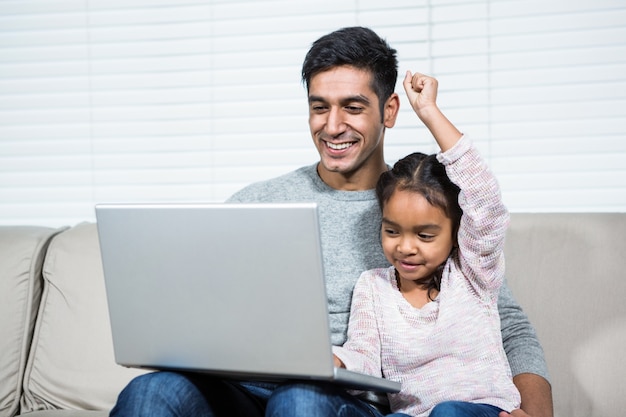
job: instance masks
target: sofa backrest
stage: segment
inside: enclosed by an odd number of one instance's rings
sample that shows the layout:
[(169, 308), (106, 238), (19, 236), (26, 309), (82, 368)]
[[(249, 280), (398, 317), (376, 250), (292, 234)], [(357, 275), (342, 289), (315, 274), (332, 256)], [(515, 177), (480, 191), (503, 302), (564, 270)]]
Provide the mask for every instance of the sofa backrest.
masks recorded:
[(506, 275), (511, 290), (528, 315), (536, 330), (544, 349), (551, 378), (556, 417), (595, 417), (608, 416), (626, 409), (625, 383), (626, 375), (626, 213), (553, 213), (529, 214), (513, 213), (506, 241)]

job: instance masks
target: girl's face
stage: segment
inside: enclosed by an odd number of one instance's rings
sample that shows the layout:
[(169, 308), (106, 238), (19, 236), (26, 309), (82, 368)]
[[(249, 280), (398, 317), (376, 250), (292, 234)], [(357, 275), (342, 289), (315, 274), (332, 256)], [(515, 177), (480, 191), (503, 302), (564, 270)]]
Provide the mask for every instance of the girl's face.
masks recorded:
[(445, 262), (450, 254), (454, 244), (452, 236), (452, 220), (448, 218), (443, 210), (430, 204), (422, 195), (411, 191), (396, 190), (384, 206), (381, 233), (381, 241), (384, 253), (387, 259), (396, 269), (401, 279), (413, 281), (430, 276)]

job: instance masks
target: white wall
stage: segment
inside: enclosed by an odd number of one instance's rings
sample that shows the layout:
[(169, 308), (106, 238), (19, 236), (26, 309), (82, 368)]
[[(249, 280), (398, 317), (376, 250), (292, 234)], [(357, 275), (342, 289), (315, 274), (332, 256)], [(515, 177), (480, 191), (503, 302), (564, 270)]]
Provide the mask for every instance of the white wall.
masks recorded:
[[(300, 80), (300, 65), (309, 46), (318, 36), (344, 26), (361, 25), (372, 27), (398, 49), (401, 75), (407, 69), (429, 73), (440, 79), (440, 105), (449, 117), (478, 143), (500, 180), (506, 202), (512, 211), (626, 211), (626, 3), (622, 0), (392, 0), (315, 1), (261, 0), (5, 0), (0, 3), (0, 224), (70, 225), (93, 218), (93, 204), (112, 201), (221, 201), (249, 182), (272, 177), (317, 160), (309, 138), (305, 92)], [(403, 105), (398, 125), (387, 133), (387, 158), (389, 163), (414, 150), (435, 151), (432, 140), (416, 120), (398, 83)]]

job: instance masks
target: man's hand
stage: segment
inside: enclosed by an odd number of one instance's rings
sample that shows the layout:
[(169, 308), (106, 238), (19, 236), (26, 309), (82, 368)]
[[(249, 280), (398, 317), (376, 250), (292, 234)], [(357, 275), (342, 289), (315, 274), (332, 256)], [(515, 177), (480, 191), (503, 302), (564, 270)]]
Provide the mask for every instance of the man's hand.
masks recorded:
[(506, 417), (510, 416), (517, 417), (530, 417), (528, 414), (521, 409), (516, 409), (509, 413), (503, 411), (499, 413), (499, 417)]

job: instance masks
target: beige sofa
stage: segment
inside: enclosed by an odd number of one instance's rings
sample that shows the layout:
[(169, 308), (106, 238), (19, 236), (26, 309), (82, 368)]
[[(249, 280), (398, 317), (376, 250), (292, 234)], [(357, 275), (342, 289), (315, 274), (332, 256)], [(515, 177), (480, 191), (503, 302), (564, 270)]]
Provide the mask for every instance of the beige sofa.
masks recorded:
[[(85, 223), (64, 229), (0, 226), (0, 417), (19, 415), (46, 416), (106, 416), (118, 393), (139, 371), (120, 367), (114, 363), (96, 228), (94, 224)], [(608, 416), (626, 409), (626, 280), (626, 214), (589, 214), (513, 214), (507, 245), (507, 274), (511, 288), (535, 325), (544, 347), (552, 380), (556, 417), (587, 417)]]

